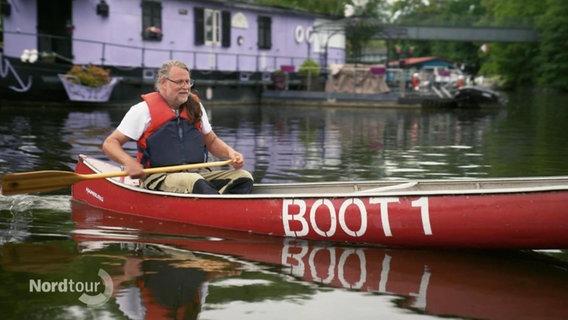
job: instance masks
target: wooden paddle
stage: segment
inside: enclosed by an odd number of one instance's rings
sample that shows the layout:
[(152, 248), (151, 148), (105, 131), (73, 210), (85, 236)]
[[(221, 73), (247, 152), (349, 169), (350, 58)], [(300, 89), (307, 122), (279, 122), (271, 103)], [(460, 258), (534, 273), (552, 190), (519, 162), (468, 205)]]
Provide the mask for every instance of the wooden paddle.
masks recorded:
[[(2, 195), (12, 195), (26, 193), (46, 192), (61, 189), (78, 182), (85, 180), (108, 178), (126, 176), (128, 174), (124, 171), (113, 172), (107, 173), (85, 174), (80, 174), (68, 171), (47, 170), (43, 171), (26, 172), (9, 174), (4, 175), (2, 179)], [(232, 160), (182, 165), (150, 168), (144, 169), (144, 173), (149, 174), (181, 171), (228, 165), (232, 163)]]

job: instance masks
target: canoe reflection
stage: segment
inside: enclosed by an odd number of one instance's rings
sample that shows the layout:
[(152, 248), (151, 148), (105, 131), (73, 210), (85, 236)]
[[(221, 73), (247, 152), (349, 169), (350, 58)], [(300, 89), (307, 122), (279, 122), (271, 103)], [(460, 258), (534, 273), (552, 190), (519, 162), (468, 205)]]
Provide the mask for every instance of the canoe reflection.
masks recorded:
[(81, 244), (87, 245), (99, 241), (140, 242), (171, 246), (178, 249), (231, 256), (242, 260), (281, 266), (281, 273), (292, 275), (303, 280), (333, 287), (400, 296), (399, 306), (432, 315), (487, 319), (568, 319), (568, 309), (564, 306), (568, 298), (568, 272), (565, 262), (534, 253), (511, 251), (488, 252), (474, 251), (457, 252), (452, 251), (396, 250), (373, 247), (339, 246), (325, 243), (247, 234), (122, 215), (97, 209), (73, 202), (72, 215), (76, 225), (74, 239)]
[(137, 256), (123, 256), (124, 260), (122, 272), (112, 276), (112, 281), (115, 286), (116, 302), (122, 312), (132, 319), (197, 319), (208, 293), (208, 282), (213, 279), (238, 274), (233, 264), (225, 261), (219, 261), (195, 256), (190, 252), (178, 251), (165, 247), (142, 244), (137, 244), (131, 248)]

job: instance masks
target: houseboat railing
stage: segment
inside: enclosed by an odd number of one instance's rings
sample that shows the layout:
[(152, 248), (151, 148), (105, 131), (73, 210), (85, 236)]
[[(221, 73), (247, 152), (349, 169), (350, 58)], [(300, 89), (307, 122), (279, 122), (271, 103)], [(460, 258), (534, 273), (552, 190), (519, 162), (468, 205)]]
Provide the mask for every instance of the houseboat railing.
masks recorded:
[[(104, 66), (155, 68), (160, 66), (165, 59), (180, 59), (191, 65), (191, 68), (203, 71), (252, 72), (272, 72), (286, 66), (289, 71), (291, 65), (296, 72), (299, 67), (307, 58), (306, 56), (286, 56), (263, 54), (264, 53), (255, 54), (220, 52), (216, 51), (214, 46), (207, 51), (197, 50), (177, 50), (128, 45), (85, 39), (73, 38), (41, 33), (33, 33), (4, 30), (5, 42), (12, 41), (19, 43), (36, 44), (41, 41), (41, 48), (28, 48), (22, 47), (21, 50), (28, 49), (37, 49), (40, 53), (55, 55), (61, 59), (74, 64), (98, 64)], [(113, 50), (122, 50), (129, 53), (128, 63), (122, 63), (118, 61), (109, 62), (107, 58)], [(88, 48), (94, 46), (93, 50), (88, 50), (90, 57), (76, 57), (74, 53), (81, 51), (81, 46)], [(68, 51), (73, 52), (71, 57), (65, 55), (65, 48), (59, 49), (59, 47), (65, 47), (64, 42), (69, 42)], [(323, 53), (311, 53), (310, 58), (321, 61)], [(132, 64), (134, 54), (138, 54), (139, 60), (138, 66)], [(326, 64), (344, 63), (338, 59), (331, 59)], [(99, 50), (95, 50), (98, 45)]]

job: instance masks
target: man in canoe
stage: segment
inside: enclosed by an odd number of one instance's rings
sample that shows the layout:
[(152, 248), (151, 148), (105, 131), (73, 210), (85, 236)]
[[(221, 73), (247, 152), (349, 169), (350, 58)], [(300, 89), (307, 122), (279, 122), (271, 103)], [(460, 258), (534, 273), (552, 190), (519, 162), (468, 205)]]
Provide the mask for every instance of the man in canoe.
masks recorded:
[[(143, 101), (131, 107), (117, 128), (106, 139), (103, 144), (103, 150), (110, 159), (123, 165), (130, 178), (141, 178), (141, 186), (148, 189), (184, 193), (215, 194), (234, 194), (251, 193), (253, 181), (251, 173), (242, 169), (244, 165), (244, 156), (225, 143), (213, 131), (204, 108), (197, 95), (190, 92), (193, 82), (190, 76), (190, 70), (182, 61), (168, 60), (159, 69), (155, 85), (157, 91), (142, 96)], [(169, 166), (193, 163), (201, 163), (206, 161), (208, 152), (217, 157), (232, 159), (233, 169), (212, 171), (206, 169), (201, 171), (145, 174), (143, 168)], [(138, 149), (137, 158), (133, 158), (123, 149), (123, 145), (130, 140), (136, 141)]]

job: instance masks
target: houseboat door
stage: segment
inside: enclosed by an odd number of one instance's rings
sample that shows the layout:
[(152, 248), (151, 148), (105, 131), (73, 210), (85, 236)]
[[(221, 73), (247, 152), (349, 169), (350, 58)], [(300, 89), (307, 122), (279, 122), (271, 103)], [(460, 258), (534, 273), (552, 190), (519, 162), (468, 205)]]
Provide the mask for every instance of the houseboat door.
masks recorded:
[(63, 0), (53, 1), (37, 0), (38, 24), (38, 52), (56, 53), (59, 60), (68, 61), (72, 60), (72, 35), (73, 31), (72, 14), (72, 0)]

